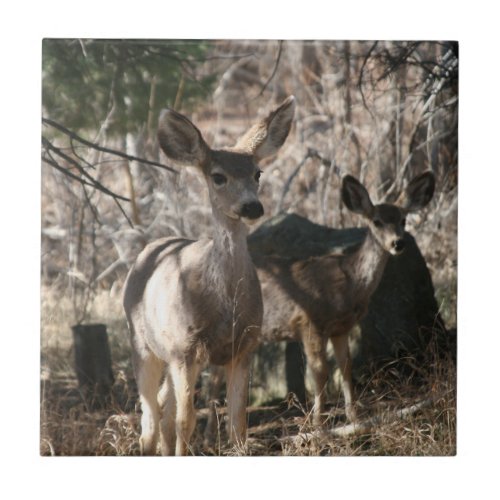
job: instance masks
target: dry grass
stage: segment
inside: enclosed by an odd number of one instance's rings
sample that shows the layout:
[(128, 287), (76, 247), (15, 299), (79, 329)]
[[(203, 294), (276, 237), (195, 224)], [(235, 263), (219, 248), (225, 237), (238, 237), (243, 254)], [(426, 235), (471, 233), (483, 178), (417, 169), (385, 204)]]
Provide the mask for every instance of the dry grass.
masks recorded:
[[(203, 392), (200, 387), (197, 399), (198, 421), (192, 444), (192, 453), (198, 455), (251, 456), (444, 456), (456, 455), (456, 368), (453, 353), (432, 345), (421, 359), (409, 357), (390, 362), (373, 371), (357, 389), (360, 396), (360, 425), (365, 427), (354, 433), (336, 436), (332, 429), (347, 431), (342, 401), (330, 400), (325, 424), (321, 431), (313, 427), (310, 409), (302, 407), (292, 398), (248, 409), (248, 441), (244, 446), (228, 447), (224, 426), (224, 407), (218, 409), (218, 430), (215, 442), (209, 447), (204, 445), (203, 434), (209, 411), (204, 404)], [(64, 302), (45, 290), (42, 314), (44, 318), (52, 317), (52, 321), (42, 323), (41, 437), (40, 450), (41, 455), (76, 456), (127, 456), (139, 454), (138, 440), (140, 431), (136, 389), (129, 361), (130, 352), (124, 324), (119, 315), (106, 320), (112, 353), (115, 382), (110, 397), (104, 404), (84, 399), (79, 389), (73, 367), (73, 355), (68, 326), (63, 322), (72, 315), (64, 315)], [(99, 306), (115, 312), (113, 300), (103, 293), (98, 300)], [(55, 329), (55, 319), (62, 322), (59, 331), (65, 331), (56, 343), (49, 333)], [(59, 319), (54, 316), (55, 309), (59, 310)], [(410, 407), (421, 404), (418, 410)]]

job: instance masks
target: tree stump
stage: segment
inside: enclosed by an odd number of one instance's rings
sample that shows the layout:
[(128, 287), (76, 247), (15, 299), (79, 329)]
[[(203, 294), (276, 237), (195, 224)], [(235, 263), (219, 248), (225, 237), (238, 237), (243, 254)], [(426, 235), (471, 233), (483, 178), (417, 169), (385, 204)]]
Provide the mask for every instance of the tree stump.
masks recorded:
[(75, 353), (75, 369), (78, 380), (79, 386), (85, 399), (90, 403), (103, 403), (109, 395), (114, 379), (111, 363), (111, 355), (106, 328), (106, 324), (80, 324), (72, 327)]

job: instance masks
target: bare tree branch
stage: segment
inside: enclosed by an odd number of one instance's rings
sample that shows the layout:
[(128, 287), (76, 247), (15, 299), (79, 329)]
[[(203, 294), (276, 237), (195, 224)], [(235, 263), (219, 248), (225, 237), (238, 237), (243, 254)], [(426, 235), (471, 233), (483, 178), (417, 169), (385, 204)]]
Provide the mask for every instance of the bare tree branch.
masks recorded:
[(69, 169), (65, 168), (60, 165), (51, 157), (51, 161), (42, 156), (42, 160), (78, 181), (93, 187), (114, 198), (124, 201), (130, 201), (128, 198), (115, 194), (95, 179), (74, 159), (64, 153), (58, 148), (51, 143), (46, 138), (42, 137), (42, 144), (45, 146), (46, 150), (54, 153), (75, 167), (81, 175), (87, 178), (89, 182), (82, 182), (83, 179), (72, 173), (70, 173)]
[(363, 77), (364, 69), (367, 63), (367, 62), (375, 48), (377, 47), (378, 41), (375, 41), (368, 51), (364, 58), (360, 71), (357, 85), (362, 98), (363, 106), (364, 104), (365, 109), (367, 109), (372, 117), (373, 117), (373, 115), (366, 102), (365, 96), (364, 95), (362, 81)]
[(86, 140), (58, 123), (52, 120), (46, 118), (42, 118), (43, 123), (55, 128), (71, 138), (87, 146), (96, 150), (114, 155), (131, 161), (136, 161), (140, 163), (155, 166), (166, 170), (176, 175), (179, 173), (176, 170), (159, 162), (152, 161), (142, 158), (129, 155), (123, 152), (100, 146), (99, 145)]
[[(74, 174), (69, 170), (59, 165), (56, 161), (51, 158), (43, 157), (42, 155), (42, 161), (50, 165), (64, 174), (80, 183), (91, 187), (95, 187), (94, 184), (89, 182)], [(124, 201), (129, 201), (129, 200), (124, 198)]]
[(267, 80), (262, 87), (260, 91), (254, 98), (255, 99), (256, 99), (262, 95), (274, 77), (277, 71), (278, 66), (280, 61), (282, 52), (283, 42), (281, 39), (279, 42), (278, 52), (275, 63), (274, 67), (271, 74)]

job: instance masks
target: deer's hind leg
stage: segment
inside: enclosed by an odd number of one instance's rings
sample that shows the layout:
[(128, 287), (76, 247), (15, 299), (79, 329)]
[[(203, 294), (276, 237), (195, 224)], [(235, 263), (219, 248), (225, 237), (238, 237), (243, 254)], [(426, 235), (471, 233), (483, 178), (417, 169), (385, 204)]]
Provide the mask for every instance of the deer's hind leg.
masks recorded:
[(161, 452), (163, 456), (175, 455), (176, 437), (176, 426), (175, 422), (176, 414), (176, 405), (175, 392), (172, 379), (169, 370), (167, 369), (163, 383), (158, 396), (158, 401), (161, 409), (162, 415), (160, 423), (160, 434)]

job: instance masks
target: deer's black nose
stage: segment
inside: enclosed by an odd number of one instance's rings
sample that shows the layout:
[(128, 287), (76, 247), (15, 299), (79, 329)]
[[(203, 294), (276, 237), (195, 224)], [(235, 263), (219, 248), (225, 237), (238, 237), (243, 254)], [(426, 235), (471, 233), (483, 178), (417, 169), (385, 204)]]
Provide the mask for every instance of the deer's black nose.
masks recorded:
[(398, 252), (398, 253), (403, 251), (405, 247), (405, 243), (403, 239), (398, 239), (393, 241), (392, 245), (396, 252)]
[(264, 210), (262, 204), (257, 201), (251, 201), (253, 202), (245, 203), (242, 207), (241, 212), (241, 216), (250, 219), (256, 219), (260, 217), (264, 214)]

